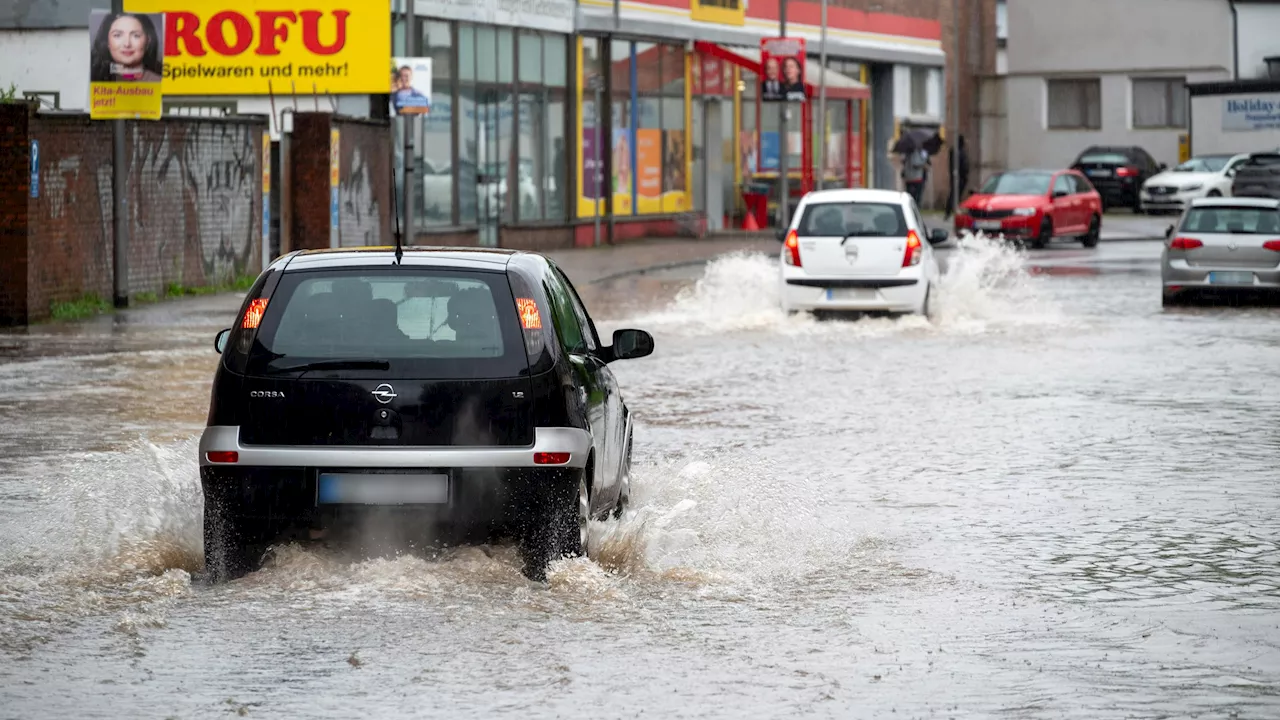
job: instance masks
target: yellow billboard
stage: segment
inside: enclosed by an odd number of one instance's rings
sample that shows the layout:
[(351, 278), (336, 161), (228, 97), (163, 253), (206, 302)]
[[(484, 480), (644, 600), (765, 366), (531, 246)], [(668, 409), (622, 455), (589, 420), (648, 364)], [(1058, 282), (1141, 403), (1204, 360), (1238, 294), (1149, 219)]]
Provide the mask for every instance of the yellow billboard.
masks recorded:
[(168, 95), (254, 95), (302, 93), (386, 94), (388, 83), (388, 62), (391, 56), (391, 0), (311, 0), (302, 9), (286, 0), (202, 0), (198, 3), (175, 0), (125, 0), (126, 11), (142, 13), (165, 13), (163, 94)]

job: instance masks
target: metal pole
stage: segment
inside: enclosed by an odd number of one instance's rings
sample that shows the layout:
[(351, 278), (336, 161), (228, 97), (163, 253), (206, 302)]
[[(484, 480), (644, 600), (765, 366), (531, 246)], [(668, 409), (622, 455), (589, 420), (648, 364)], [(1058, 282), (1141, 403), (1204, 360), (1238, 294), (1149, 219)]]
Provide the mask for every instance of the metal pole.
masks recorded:
[[(417, 123), (417, 115), (402, 115), (402, 131), (404, 135), (402, 197), (401, 205), (403, 216), (402, 234), (410, 239), (408, 245), (414, 244), (415, 233), (413, 224), (414, 218), (413, 192), (414, 154), (413, 132)], [(415, 32), (416, 18), (415, 0), (405, 0), (405, 49), (409, 57), (418, 57), (418, 33)]]
[(951, 163), (951, 207), (943, 209), (949, 213), (953, 213), (960, 203), (959, 170), (960, 163), (959, 150), (960, 126), (960, 85), (959, 81), (961, 64), (960, 45), (960, 17), (959, 0), (952, 0), (953, 28), (952, 77), (952, 122), (953, 132), (950, 149), (953, 159)]
[(605, 182), (602, 176), (601, 159), (601, 127), (602, 117), (601, 106), (602, 100), (601, 77), (597, 75), (592, 78), (595, 100), (594, 109), (593, 182), (596, 189), (596, 195), (594, 207), (594, 245), (598, 247), (601, 243), (601, 214), (603, 206)]
[[(128, 254), (129, 234), (129, 207), (127, 195), (128, 179), (128, 166), (126, 136), (128, 121), (121, 119), (112, 120), (113, 143), (112, 152), (113, 173), (112, 180), (113, 212), (113, 303), (115, 308), (128, 308), (130, 295)], [(123, 0), (112, 0), (112, 13), (124, 13)]]
[(824, 190), (827, 135), (827, 106), (826, 85), (827, 63), (827, 26), (828, 0), (821, 0), (821, 26), (820, 57), (821, 75), (820, 79), (819, 124), (819, 139), (817, 159), (817, 190)]
[(615, 31), (620, 29), (620, 0), (614, 0), (613, 7), (613, 11), (614, 29)]
[[(788, 124), (789, 102), (783, 100), (779, 104), (779, 192), (780, 196), (779, 207), (779, 228), (786, 228), (789, 223), (789, 170), (788, 166), (789, 154), (789, 141)], [(780, 37), (786, 38), (786, 22), (787, 0), (780, 0), (779, 10), (780, 16)]]

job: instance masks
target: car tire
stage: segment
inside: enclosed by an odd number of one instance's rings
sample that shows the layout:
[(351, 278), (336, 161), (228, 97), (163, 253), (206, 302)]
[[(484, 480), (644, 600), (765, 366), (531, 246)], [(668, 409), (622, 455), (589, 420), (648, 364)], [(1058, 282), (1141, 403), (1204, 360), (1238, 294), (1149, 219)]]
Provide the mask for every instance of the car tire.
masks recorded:
[(922, 304), (922, 314), (930, 323), (937, 324), (938, 320), (938, 313), (936, 300), (932, 290), (932, 283), (926, 289), (925, 299)]
[(1034, 249), (1043, 249), (1051, 242), (1053, 235), (1053, 227), (1051, 218), (1043, 218), (1039, 231), (1036, 237), (1031, 240), (1031, 247)]
[(590, 468), (557, 479), (543, 486), (541, 495), (528, 508), (521, 540), (522, 572), (530, 581), (545, 582), (547, 566), (558, 558), (584, 556), (588, 551), (587, 533), (590, 516), (590, 499), (587, 484)]
[(1208, 192), (1206, 197), (1213, 198), (1219, 198), (1223, 196), (1219, 191), (1215, 189)]
[(1100, 238), (1101, 217), (1095, 214), (1091, 218), (1089, 228), (1087, 232), (1081, 239), (1083, 246), (1087, 248), (1093, 248), (1098, 245)]

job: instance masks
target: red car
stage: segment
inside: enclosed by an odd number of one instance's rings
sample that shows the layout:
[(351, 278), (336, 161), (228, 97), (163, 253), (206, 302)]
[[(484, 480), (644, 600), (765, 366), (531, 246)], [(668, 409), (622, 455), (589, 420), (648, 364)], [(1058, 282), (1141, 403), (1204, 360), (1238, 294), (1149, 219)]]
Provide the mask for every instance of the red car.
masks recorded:
[(1073, 170), (1019, 170), (998, 173), (989, 177), (980, 189), (965, 200), (957, 211), (954, 225), (957, 236), (964, 230), (1002, 236), (1019, 242), (1028, 241), (1033, 248), (1043, 248), (1056, 238), (1079, 238), (1085, 247), (1095, 247), (1099, 240), (1103, 210), (1101, 196), (1083, 175)]

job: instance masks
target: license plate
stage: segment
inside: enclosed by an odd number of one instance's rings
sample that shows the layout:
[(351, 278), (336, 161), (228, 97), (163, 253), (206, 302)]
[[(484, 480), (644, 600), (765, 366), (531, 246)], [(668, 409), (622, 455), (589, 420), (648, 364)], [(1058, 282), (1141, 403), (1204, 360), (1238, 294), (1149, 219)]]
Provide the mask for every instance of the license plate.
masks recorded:
[(1087, 175), (1094, 177), (1110, 177), (1112, 173), (1107, 169), (1095, 169), (1093, 170), (1088, 170)]
[(1236, 285), (1245, 284), (1250, 285), (1254, 284), (1254, 274), (1250, 272), (1211, 272), (1208, 276), (1209, 283), (1214, 284), (1231, 284)]
[(826, 291), (826, 299), (833, 301), (861, 301), (874, 299), (875, 295), (875, 290), (859, 288), (828, 288)]
[(998, 220), (979, 220), (975, 222), (975, 228), (986, 230), (997, 230), (1002, 228), (1002, 222)]
[(318, 478), (317, 491), (317, 504), (393, 505), (414, 504), (441, 504), (449, 502), (449, 480), (446, 474), (341, 473), (321, 473)]

